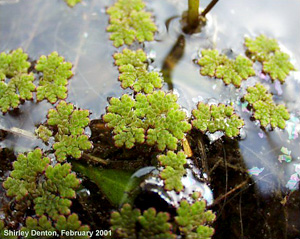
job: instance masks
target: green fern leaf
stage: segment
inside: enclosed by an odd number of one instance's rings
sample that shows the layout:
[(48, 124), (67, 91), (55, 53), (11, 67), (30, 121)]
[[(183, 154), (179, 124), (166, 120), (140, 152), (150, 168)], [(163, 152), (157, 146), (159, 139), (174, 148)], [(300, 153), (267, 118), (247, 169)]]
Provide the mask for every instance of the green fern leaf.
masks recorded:
[(179, 215), (175, 217), (175, 220), (178, 225), (181, 232), (188, 238), (201, 238), (210, 239), (214, 233), (214, 229), (207, 225), (214, 221), (216, 217), (211, 211), (206, 211), (206, 202), (203, 200), (194, 202), (193, 204), (189, 204), (186, 200), (182, 200), (178, 209), (177, 210), (177, 215)]
[(253, 68), (253, 63), (248, 59), (242, 56), (238, 56), (235, 60), (228, 59), (225, 55), (219, 54), (217, 50), (202, 50), (202, 57), (198, 60), (198, 64), (202, 67), (200, 71), (202, 75), (206, 75), (211, 77), (215, 76), (215, 77), (223, 79), (225, 84), (233, 84), (236, 88), (240, 87), (242, 80), (245, 80), (251, 76), (255, 75), (255, 72)]
[[(20, 105), (20, 100), (29, 100), (33, 98), (32, 92), (35, 91), (35, 85), (33, 84), (34, 78), (32, 73), (28, 74), (28, 70), (31, 64), (27, 61), (28, 55), (24, 53), (22, 49), (18, 49), (7, 55), (8, 54), (3, 53), (0, 54), (0, 109), (5, 113), (11, 108), (16, 108)], [(6, 78), (10, 78), (6, 84), (4, 81)]]
[(57, 142), (53, 145), (53, 149), (55, 150), (56, 159), (60, 162), (62, 162), (66, 160), (68, 155), (73, 157), (73, 158), (77, 159), (81, 158), (82, 154), (82, 151), (90, 149), (92, 146), (91, 142), (89, 140), (87, 135), (81, 135), (77, 136), (71, 135), (70, 136), (66, 135), (64, 135), (56, 137)]
[(114, 46), (119, 47), (125, 44), (130, 45), (136, 40), (140, 42), (148, 41), (152, 41), (154, 37), (154, 33), (157, 29), (151, 18), (151, 14), (144, 11), (145, 3), (141, 0), (118, 0), (114, 5), (107, 9), (107, 12), (110, 16), (110, 24), (107, 29), (108, 32), (112, 32), (110, 39), (114, 41)]
[(158, 156), (158, 160), (160, 163), (164, 168), (162, 172), (161, 171), (160, 176), (164, 181), (166, 190), (174, 190), (178, 192), (179, 192), (184, 189), (181, 181), (181, 179), (184, 175), (186, 172), (184, 166), (187, 162), (186, 159), (186, 155), (181, 151), (176, 154), (172, 151), (168, 151), (166, 155), (162, 155)]
[(265, 35), (261, 34), (261, 35), (257, 37), (254, 40), (250, 38), (245, 38), (245, 44), (253, 59), (261, 62), (266, 60), (269, 58), (269, 54), (274, 52), (278, 50), (280, 50), (279, 46), (276, 40), (274, 39), (267, 38)]
[(45, 56), (41, 56), (36, 65), (35, 68), (38, 72), (42, 72), (42, 77), (40, 78), (39, 85), (37, 88), (37, 99), (40, 101), (46, 99), (51, 103), (55, 103), (59, 99), (65, 99), (67, 96), (67, 90), (66, 85), (68, 84), (68, 80), (73, 74), (71, 70), (72, 64), (68, 62), (65, 62), (63, 57), (59, 56), (57, 52), (53, 52), (47, 57)]
[(22, 231), (27, 231), (29, 232), (29, 236), (26, 238), (36, 238), (36, 236), (32, 236), (31, 233), (32, 230), (44, 232), (54, 232), (55, 230), (56, 229), (52, 226), (52, 222), (44, 215), (42, 215), (42, 216), (36, 219), (37, 218), (27, 217), (26, 219), (26, 223), (25, 221), (26, 226), (22, 227), (21, 230)]
[(43, 142), (47, 143), (52, 135), (52, 131), (50, 130), (46, 127), (42, 125), (40, 125), (38, 129), (35, 130), (35, 132), (40, 139), (42, 139)]
[(141, 215), (140, 210), (136, 209), (132, 209), (132, 207), (128, 204), (124, 204), (120, 212), (116, 212), (116, 211), (111, 214), (111, 218), (110, 221), (112, 225), (111, 228), (114, 234), (121, 238), (136, 239), (136, 235), (135, 231), (136, 223), (140, 215)]
[(122, 82), (121, 84), (124, 89), (129, 87), (133, 88), (135, 92), (139, 92), (152, 93), (155, 88), (162, 88), (162, 81), (163, 81), (157, 72), (147, 72), (147, 66), (146, 62), (147, 58), (143, 50), (140, 49), (136, 51), (132, 51), (128, 49), (124, 49), (122, 53), (117, 53), (114, 55), (115, 63), (119, 67), (119, 71), (121, 74), (118, 79)]
[(248, 93), (244, 96), (244, 99), (249, 102), (250, 106), (254, 109), (254, 118), (260, 121), (261, 126), (266, 127), (269, 123), (273, 128), (278, 127), (284, 129), (286, 125), (286, 122), (290, 117), (289, 113), (284, 105), (277, 105), (273, 102), (271, 94), (267, 92), (267, 90), (262, 84), (258, 83), (253, 87), (248, 87), (247, 90)]
[(125, 144), (127, 148), (131, 148), (137, 143), (143, 143), (146, 137), (147, 144), (152, 145), (157, 145), (159, 150), (163, 151), (166, 147), (173, 150), (177, 148), (178, 140), (183, 138), (185, 133), (190, 130), (191, 127), (186, 120), (186, 115), (183, 111), (179, 110), (179, 106), (177, 103), (177, 96), (173, 94), (167, 94), (162, 91), (156, 91), (151, 94), (145, 95), (140, 93), (135, 96), (135, 99), (126, 94), (121, 97), (121, 100), (116, 98), (111, 98), (109, 102), (110, 104), (107, 108), (108, 113), (103, 116), (103, 120), (106, 122), (108, 127), (112, 128), (115, 135), (114, 138), (117, 146), (122, 146)]
[(234, 113), (233, 107), (220, 104), (218, 106), (214, 105), (209, 106), (201, 102), (199, 102), (196, 109), (192, 111), (193, 117), (194, 115), (194, 120), (192, 120), (192, 125), (197, 129), (203, 132), (209, 131), (211, 133), (218, 131), (222, 131), (229, 137), (235, 137), (240, 134), (240, 130), (244, 124), (244, 122), (238, 115)]
[(289, 55), (280, 51), (280, 49), (276, 40), (268, 38), (264, 35), (260, 35), (254, 40), (247, 38), (245, 40), (245, 44), (249, 52), (251, 57), (255, 60), (257, 60), (263, 64), (263, 71), (269, 75), (273, 81), (277, 79), (282, 83), (284, 83), (286, 78), (291, 71), (295, 70), (295, 68), (289, 60)]
[(149, 239), (147, 238), (156, 239), (162, 239), (160, 238), (168, 239), (172, 239), (176, 237), (171, 232), (171, 224), (168, 222), (169, 218), (169, 214), (165, 212), (159, 212), (158, 214), (154, 208), (148, 208), (150, 209), (143, 211), (143, 215), (139, 216), (138, 221), (141, 224), (142, 228), (140, 232), (139, 233), (139, 238), (144, 239)]
[(17, 161), (14, 162), (13, 167), (14, 169), (11, 174), (6, 180), (3, 185), (7, 191), (7, 195), (12, 197), (16, 197), (16, 200), (21, 200), (29, 194), (35, 193), (36, 185), (36, 178), (41, 174), (42, 174), (45, 169), (50, 163), (50, 159), (42, 156), (42, 151), (39, 149), (37, 149), (32, 152), (29, 152), (27, 155), (21, 154), (18, 156)]
[(281, 83), (285, 83), (285, 78), (289, 75), (290, 71), (291, 71), (295, 70), (294, 66), (290, 63), (288, 54), (282, 52), (276, 51), (274, 55), (270, 56), (267, 60), (263, 62), (263, 70), (264, 72), (269, 74), (272, 80), (274, 80), (278, 79)]

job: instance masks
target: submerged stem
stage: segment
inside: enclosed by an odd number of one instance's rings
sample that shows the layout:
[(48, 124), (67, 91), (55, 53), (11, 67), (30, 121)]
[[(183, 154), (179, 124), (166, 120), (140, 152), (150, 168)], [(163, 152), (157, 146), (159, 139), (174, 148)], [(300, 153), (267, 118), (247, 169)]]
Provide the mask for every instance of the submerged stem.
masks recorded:
[(188, 23), (189, 27), (194, 28), (196, 28), (198, 26), (199, 22), (199, 0), (188, 0)]

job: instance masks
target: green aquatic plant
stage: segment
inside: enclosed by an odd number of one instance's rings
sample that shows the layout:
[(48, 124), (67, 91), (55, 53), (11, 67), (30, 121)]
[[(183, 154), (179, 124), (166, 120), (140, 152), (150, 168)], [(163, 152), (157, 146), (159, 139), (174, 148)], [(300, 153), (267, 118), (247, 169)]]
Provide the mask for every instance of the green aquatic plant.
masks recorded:
[(74, 7), (74, 6), (82, 1), (83, 0), (65, 0), (65, 1), (70, 7)]
[(110, 24), (107, 29), (108, 32), (112, 32), (110, 39), (114, 41), (114, 46), (119, 47), (125, 44), (130, 45), (136, 40), (140, 42), (148, 41), (152, 41), (154, 38), (154, 33), (157, 29), (153, 21), (150, 13), (145, 11), (145, 3), (141, 0), (118, 0), (115, 4), (107, 9), (107, 12), (110, 16)]
[(245, 45), (250, 56), (253, 60), (257, 60), (263, 64), (263, 72), (268, 73), (273, 81), (277, 79), (282, 83), (284, 83), (286, 78), (292, 70), (296, 70), (292, 64), (289, 60), (289, 55), (280, 51), (280, 48), (276, 40), (269, 38), (264, 35), (260, 35), (254, 39), (249, 38), (245, 38)]
[(46, 213), (50, 217), (54, 219), (58, 218), (60, 214), (68, 215), (70, 213), (71, 199), (75, 197), (75, 193), (74, 189), (78, 187), (79, 181), (74, 173), (71, 173), (71, 164), (56, 164), (55, 166), (49, 165), (51, 160), (47, 157), (44, 157), (42, 152), (39, 148), (25, 155), (21, 153), (13, 165), (13, 170), (10, 175), (3, 184), (4, 187), (7, 191), (7, 195), (14, 198), (21, 203), (25, 201), (29, 201), (29, 205), (34, 204), (33, 208), (35, 209), (36, 215), (41, 216)]
[(89, 124), (89, 110), (81, 110), (75, 109), (74, 105), (70, 103), (69, 104), (64, 101), (60, 101), (56, 108), (48, 110), (48, 118), (47, 123), (48, 127), (44, 126), (39, 127), (36, 132), (37, 134), (42, 140), (47, 142), (50, 136), (53, 135), (53, 131), (58, 131), (54, 136), (56, 142), (53, 146), (57, 160), (60, 162), (64, 162), (69, 155), (77, 159), (81, 157), (83, 150), (87, 150), (91, 148), (92, 144), (89, 140), (88, 136), (84, 134), (84, 130)]
[(152, 93), (155, 88), (158, 89), (162, 87), (162, 83), (163, 81), (160, 76), (158, 72), (147, 72), (147, 57), (144, 51), (140, 49), (136, 51), (132, 51), (126, 48), (125, 48), (122, 53), (118, 53), (114, 54), (115, 63), (119, 68), (120, 75), (118, 79), (122, 82), (121, 84), (124, 89), (129, 87), (133, 89), (135, 92), (139, 92)]
[[(174, 238), (174, 236), (171, 232), (171, 224), (168, 222), (169, 218), (169, 214), (164, 212), (157, 213), (154, 208), (150, 208), (141, 213), (139, 209), (134, 209), (128, 204), (124, 204), (120, 211), (120, 212), (115, 211), (111, 214), (111, 218), (110, 220), (112, 225), (111, 228), (114, 238), (119, 238), (134, 239), (138, 238), (143, 239), (151, 238), (155, 239), (166, 238), (164, 239)], [(140, 230), (136, 229), (139, 225)]]
[(237, 88), (241, 86), (242, 80), (245, 80), (251, 76), (255, 75), (255, 72), (253, 68), (253, 63), (248, 59), (242, 56), (241, 55), (237, 56), (235, 60), (229, 59), (226, 55), (221, 54), (216, 50), (201, 50), (202, 57), (198, 61), (198, 63), (201, 67), (200, 71), (202, 75), (219, 78), (224, 80), (225, 85), (232, 84)]
[(47, 143), (52, 135), (52, 131), (48, 129), (48, 128), (43, 125), (40, 125), (35, 131), (35, 132), (40, 139), (44, 142)]
[(37, 71), (43, 73), (39, 80), (39, 83), (37, 89), (37, 100), (40, 101), (46, 99), (51, 103), (55, 103), (59, 99), (65, 99), (67, 96), (67, 89), (66, 85), (68, 84), (68, 80), (73, 74), (71, 70), (72, 66), (71, 62), (65, 62), (63, 57), (59, 56), (57, 52), (52, 52), (48, 57), (44, 56), (40, 57), (35, 68)]
[(254, 118), (260, 121), (261, 126), (266, 127), (269, 123), (273, 128), (278, 127), (284, 129), (286, 125), (286, 122), (290, 117), (289, 113), (284, 105), (278, 105), (273, 102), (272, 96), (262, 84), (258, 83), (253, 87), (248, 87), (247, 90), (248, 94), (244, 95), (244, 100), (248, 101), (254, 112)]
[(3, 113), (7, 112), (11, 108), (17, 108), (20, 104), (22, 100), (32, 100), (33, 96), (32, 92), (34, 92), (36, 88), (33, 83), (34, 79), (34, 75), (32, 73), (28, 73), (29, 68), (31, 64), (27, 61), (29, 56), (20, 48), (15, 50), (8, 54), (2, 52), (0, 55), (0, 108)]
[(234, 108), (230, 106), (226, 106), (223, 104), (216, 105), (212, 105), (204, 104), (203, 102), (199, 102), (196, 109), (193, 110), (192, 113), (194, 117), (194, 120), (192, 120), (192, 125), (197, 129), (203, 132), (210, 131), (208, 132), (213, 133), (217, 131), (221, 131), (225, 133), (229, 137), (235, 137), (240, 134), (240, 130), (244, 124), (244, 121), (234, 112)]
[(160, 163), (164, 168), (160, 173), (160, 177), (164, 180), (165, 188), (167, 190), (174, 190), (178, 192), (179, 192), (184, 189), (181, 180), (184, 175), (186, 172), (184, 166), (187, 162), (186, 159), (186, 155), (182, 151), (177, 153), (177, 154), (171, 151), (167, 151), (167, 155), (160, 155), (158, 156), (158, 160)]
[(216, 218), (215, 214), (211, 211), (206, 209), (206, 204), (205, 200), (200, 200), (202, 201), (197, 200), (191, 204), (185, 200), (181, 200), (179, 208), (177, 208), (177, 215), (174, 219), (179, 227), (181, 234), (185, 236), (185, 238), (190, 239), (210, 239), (214, 233), (214, 229), (209, 226)]
[(103, 115), (103, 120), (106, 122), (108, 127), (113, 128), (114, 138), (116, 146), (120, 147), (124, 145), (128, 148), (132, 148), (137, 143), (141, 143), (145, 142), (149, 145), (157, 145), (158, 150), (162, 151), (166, 148), (173, 150), (177, 149), (178, 140), (183, 139), (185, 133), (191, 129), (191, 125), (186, 120), (186, 114), (182, 111), (177, 103), (177, 95), (170, 93), (167, 94), (163, 91), (156, 91), (151, 94), (146, 95), (139, 93), (134, 98), (126, 94), (119, 99), (117, 98), (111, 98), (107, 110), (107, 114)]

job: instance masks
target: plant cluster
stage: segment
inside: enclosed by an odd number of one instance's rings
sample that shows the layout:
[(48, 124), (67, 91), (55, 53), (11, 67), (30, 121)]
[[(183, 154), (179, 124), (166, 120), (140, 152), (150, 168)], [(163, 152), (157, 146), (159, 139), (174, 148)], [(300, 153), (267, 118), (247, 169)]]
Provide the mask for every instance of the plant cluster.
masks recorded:
[(32, 100), (33, 96), (32, 92), (34, 92), (36, 88), (33, 83), (34, 79), (34, 75), (28, 72), (31, 65), (28, 61), (28, 55), (22, 51), (24, 50), (20, 49), (15, 50), (8, 54), (2, 52), (0, 55), (0, 107), (1, 111), (5, 113), (12, 108), (17, 108), (20, 104), (22, 100)]
[(140, 42), (148, 41), (152, 41), (154, 38), (154, 33), (157, 29), (157, 28), (153, 21), (150, 13), (145, 11), (145, 3), (141, 0), (118, 0), (115, 4), (107, 9), (107, 12), (110, 16), (110, 24), (107, 29), (108, 32), (112, 32), (110, 39), (114, 41), (114, 46), (119, 47), (125, 44), (130, 45), (136, 40)]
[(210, 211), (206, 211), (206, 202), (195, 197), (195, 202), (190, 203), (183, 199), (176, 211), (178, 215), (172, 220), (167, 212), (160, 212), (158, 214), (154, 208), (150, 208), (141, 213), (140, 209), (134, 209), (128, 204), (124, 204), (119, 213), (116, 211), (111, 214), (111, 229), (115, 238), (127, 238), (131, 239), (140, 238), (158, 238), (156, 239), (165, 238), (176, 238), (176, 234), (175, 234), (177, 227), (184, 238), (197, 239), (210, 239), (214, 232), (214, 229), (209, 226), (215, 219), (215, 215)]
[(32, 83), (35, 79), (33, 72), (28, 72), (33, 69), (33, 68), (30, 62), (28, 62), (28, 55), (20, 48), (8, 54), (2, 52), (0, 55), (0, 108), (2, 112), (6, 112), (12, 108), (17, 108), (20, 104), (22, 100), (30, 100), (34, 98), (32, 92), (37, 91), (37, 100), (40, 101), (46, 99), (51, 103), (55, 103), (59, 99), (65, 99), (67, 96), (67, 89), (66, 87), (68, 80), (73, 74), (71, 70), (72, 64), (64, 61), (64, 58), (59, 56), (57, 52), (54, 52), (47, 57), (42, 55), (34, 68), (42, 75), (39, 78), (38, 88)]
[(226, 55), (221, 54), (216, 50), (202, 50), (202, 57), (198, 60), (198, 64), (202, 67), (200, 71), (202, 75), (219, 78), (224, 80), (225, 85), (232, 84), (237, 88), (241, 86), (242, 80), (245, 80), (251, 76), (255, 75), (255, 72), (253, 68), (253, 63), (248, 59), (242, 56), (241, 55), (237, 56), (235, 60), (229, 59)]
[(132, 51), (126, 48), (125, 48), (122, 53), (118, 53), (114, 54), (115, 63), (119, 68), (120, 75), (118, 79), (122, 82), (121, 84), (124, 89), (129, 87), (133, 89), (135, 92), (139, 92), (152, 93), (155, 88), (160, 90), (163, 81), (160, 76), (158, 72), (153, 72), (155, 71), (149, 72), (147, 70), (147, 57), (144, 51), (140, 49), (136, 51)]
[(236, 114), (234, 112), (234, 108), (230, 106), (225, 106), (224, 104), (214, 105), (210, 105), (199, 102), (196, 109), (193, 110), (192, 113), (194, 117), (194, 120), (192, 120), (192, 125), (197, 129), (203, 132), (209, 131), (211, 133), (218, 131), (222, 131), (229, 137), (237, 137), (240, 133), (240, 128), (244, 125), (244, 121)]
[(263, 71), (269, 75), (273, 81), (277, 79), (282, 83), (284, 83), (286, 78), (292, 70), (296, 70), (292, 64), (289, 60), (289, 55), (285, 53), (280, 51), (280, 48), (276, 40), (269, 38), (264, 35), (260, 35), (254, 39), (248, 38), (245, 39), (245, 43), (246, 47), (251, 59), (259, 61), (263, 64)]
[(48, 110), (48, 120), (47, 122), (48, 128), (42, 125), (36, 130), (37, 135), (46, 143), (53, 134), (53, 132), (48, 127), (52, 127), (53, 130), (57, 131), (54, 137), (56, 142), (53, 146), (55, 153), (57, 161), (62, 162), (66, 160), (67, 156), (71, 156), (77, 159), (81, 158), (82, 151), (90, 149), (92, 145), (88, 137), (84, 132), (85, 127), (89, 125), (89, 110), (80, 110), (74, 109), (74, 105), (70, 103), (69, 104), (64, 101), (60, 101), (56, 108)]
[(73, 74), (71, 70), (72, 64), (68, 62), (65, 62), (63, 57), (59, 56), (57, 52), (52, 52), (48, 57), (44, 56), (41, 56), (36, 65), (35, 68), (37, 71), (43, 73), (39, 80), (39, 84), (37, 88), (37, 100), (40, 101), (46, 99), (51, 103), (55, 103), (59, 99), (65, 99), (67, 96), (67, 90), (66, 85), (68, 84), (68, 80)]
[(185, 133), (191, 129), (191, 125), (187, 122), (185, 112), (179, 109), (180, 107), (177, 103), (177, 95), (170, 93), (166, 93), (163, 91), (156, 91), (151, 94), (146, 95), (139, 93), (134, 98), (126, 94), (123, 95), (120, 99), (116, 98), (111, 98), (107, 110), (108, 113), (103, 116), (103, 120), (107, 123), (108, 127), (113, 128), (115, 143), (119, 148), (125, 144), (126, 148), (132, 148), (137, 143), (141, 143), (145, 142), (149, 145), (157, 145), (158, 150), (162, 151), (166, 148), (173, 150), (177, 149), (177, 144), (179, 139), (183, 139)]
[[(63, 164), (50, 165), (50, 159), (44, 156), (42, 151), (38, 148), (33, 151), (26, 154), (20, 154), (17, 159), (13, 164), (13, 170), (10, 175), (3, 184), (8, 196), (15, 198), (17, 205), (26, 205), (27, 208), (34, 209), (36, 214), (40, 219), (27, 218), (26, 223), (27, 228), (32, 228), (32, 227), (44, 229), (52, 229), (51, 222), (57, 221), (56, 228), (60, 225), (62, 226), (66, 225), (66, 220), (63, 215), (69, 215), (70, 213), (71, 199), (75, 197), (75, 190), (79, 185), (80, 181), (77, 179), (75, 174), (71, 172), (71, 165), (67, 163)], [(74, 214), (68, 217), (68, 221), (73, 222), (78, 221), (78, 216)]]
[(248, 104), (253, 108), (254, 112), (254, 118), (260, 121), (262, 127), (266, 127), (269, 123), (273, 128), (278, 127), (284, 129), (286, 125), (286, 122), (290, 117), (289, 113), (284, 105), (279, 105), (275, 104), (270, 93), (268, 93), (266, 88), (262, 84), (258, 83), (253, 87), (248, 87), (247, 90), (248, 93), (243, 98), (250, 103)]
[(184, 189), (181, 180), (181, 179), (184, 175), (186, 172), (184, 166), (187, 162), (186, 159), (186, 155), (182, 151), (177, 153), (177, 154), (172, 151), (168, 151), (166, 155), (159, 155), (157, 160), (161, 163), (159, 164), (165, 168), (161, 171), (160, 176), (164, 181), (166, 191), (167, 190), (174, 190), (178, 192), (179, 192)]

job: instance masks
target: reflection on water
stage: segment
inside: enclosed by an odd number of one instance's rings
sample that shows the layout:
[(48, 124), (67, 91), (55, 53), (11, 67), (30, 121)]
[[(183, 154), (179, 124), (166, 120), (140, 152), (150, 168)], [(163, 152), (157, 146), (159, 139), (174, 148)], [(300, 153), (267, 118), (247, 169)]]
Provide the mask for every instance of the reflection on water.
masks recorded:
[[(262, 131), (257, 123), (250, 121), (250, 114), (239, 101), (246, 90), (238, 90), (232, 86), (225, 86), (221, 80), (210, 79), (199, 74), (199, 67), (192, 61), (198, 57), (199, 51), (204, 48), (214, 48), (224, 52), (232, 50), (234, 54), (244, 54), (245, 50), (243, 44), (245, 35), (253, 37), (263, 33), (278, 40), (283, 50), (290, 54), (296, 69), (300, 69), (300, 32), (299, 27), (300, 17), (299, 13), (300, 1), (296, 0), (242, 0), (220, 1), (208, 15), (208, 21), (202, 32), (191, 36), (183, 34), (180, 28), (180, 16), (187, 7), (187, 1), (170, 0), (166, 1), (153, 0), (147, 1), (149, 9), (155, 12), (155, 18), (159, 31), (156, 37), (157, 42), (145, 43), (145, 50), (155, 56), (152, 66), (158, 69), (162, 69), (164, 62), (180, 35), (184, 36), (185, 48), (180, 59), (173, 68), (171, 76), (174, 88), (180, 95), (179, 103), (188, 111), (196, 107), (195, 99), (201, 99), (205, 100), (214, 99), (218, 102), (228, 103), (232, 101), (238, 112), (245, 120), (245, 127), (246, 137), (239, 142), (240, 151), (248, 169), (256, 167), (265, 169), (257, 176), (252, 177), (263, 195), (268, 195), (279, 187), (285, 192), (285, 186), (291, 175), (295, 173), (295, 164), (300, 163), (300, 138), (297, 133), (300, 133), (299, 118), (300, 98), (298, 97), (300, 90), (300, 77), (299, 72), (295, 72), (290, 75), (280, 89), (267, 78), (261, 77), (253, 77), (242, 84), (242, 88), (260, 81), (269, 87), (277, 103), (285, 103), (293, 115), (295, 120), (290, 122), (291, 130), (284, 130)], [(21, 47), (27, 52), (32, 59), (36, 59), (43, 54), (49, 54), (53, 51), (57, 51), (74, 64), (74, 77), (70, 80), (68, 100), (79, 107), (88, 109), (92, 111), (91, 119), (99, 118), (104, 112), (108, 96), (120, 96), (124, 91), (117, 80), (118, 74), (117, 69), (113, 64), (112, 55), (116, 50), (108, 39), (109, 37), (105, 30), (108, 20), (104, 8), (113, 1), (95, 0), (86, 0), (71, 10), (63, 1), (35, 0), (27, 1), (23, 0), (13, 4), (2, 4), (7, 1), (0, 1), (0, 51), (7, 51)], [(0, 119), (1, 127), (15, 127), (34, 132), (34, 126), (39, 123), (45, 121), (46, 114), (51, 105), (43, 101), (38, 104), (27, 102), (21, 106), (18, 112), (5, 114)], [(31, 147), (31, 143), (25, 139), (8, 137), (1, 145), (16, 147), (20, 145)], [(278, 157), (281, 153), (282, 146), (291, 151), (292, 162), (279, 162)], [(261, 71), (260, 66), (256, 63), (256, 72)], [(200, 2), (205, 6), (209, 1)], [(164, 25), (168, 21), (168, 28)]]

